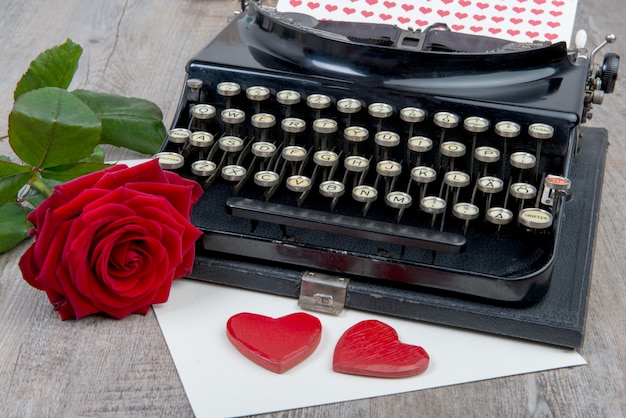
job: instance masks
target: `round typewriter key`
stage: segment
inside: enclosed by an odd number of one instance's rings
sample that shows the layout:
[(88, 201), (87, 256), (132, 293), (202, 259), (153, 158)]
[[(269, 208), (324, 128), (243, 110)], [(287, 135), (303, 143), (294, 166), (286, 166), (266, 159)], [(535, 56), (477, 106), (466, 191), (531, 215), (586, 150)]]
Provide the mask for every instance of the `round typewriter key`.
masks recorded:
[(404, 192), (396, 191), (392, 191), (386, 195), (385, 200), (387, 206), (397, 209), (405, 209), (411, 206), (412, 202), (412, 198), (410, 194)]
[(477, 182), (477, 186), (479, 190), (485, 193), (491, 193), (489, 194), (497, 193), (503, 190), (504, 182), (502, 179), (496, 177), (490, 176), (486, 176), (478, 179)]
[(520, 125), (514, 122), (508, 121), (501, 121), (495, 124), (495, 130), (496, 134), (504, 138), (511, 138), (515, 137), (519, 135), (521, 131)]
[(245, 112), (239, 109), (229, 108), (231, 109), (226, 109), (222, 110), (221, 114), (221, 118), (224, 123), (229, 124), (237, 124), (241, 123), (245, 121)]
[(184, 163), (184, 157), (178, 153), (172, 152), (162, 152), (155, 154), (153, 158), (156, 158), (161, 168), (167, 170), (175, 170), (183, 167)]
[(374, 202), (377, 198), (378, 194), (377, 190), (373, 187), (366, 185), (359, 185), (354, 187), (352, 191), (352, 196), (354, 200), (358, 202), (369, 203)]
[(459, 117), (455, 114), (448, 112), (439, 112), (434, 115), (433, 121), (436, 125), (442, 128), (449, 129), (453, 128), (457, 126), (459, 122)]
[(190, 78), (186, 80), (186, 85), (189, 90), (187, 97), (190, 102), (199, 102), (200, 98), (201, 89), (203, 85), (203, 81), (200, 79), (194, 78)]
[(295, 175), (287, 178), (286, 182), (286, 186), (290, 191), (297, 192), (304, 192), (310, 190), (312, 185), (312, 180), (308, 177), (300, 175)]
[(528, 128), (528, 132), (530, 136), (536, 139), (548, 139), (553, 137), (554, 133), (554, 128), (548, 124), (540, 123), (532, 123)]
[(385, 160), (383, 161), (379, 161), (376, 165), (376, 170), (379, 175), (386, 177), (395, 177), (401, 174), (402, 169), (402, 165), (397, 162), (389, 160)]
[(444, 212), (446, 207), (446, 201), (440, 197), (434, 196), (427, 196), (422, 198), (420, 202), (420, 206), (421, 210), (427, 213), (435, 215), (435, 214), (439, 214)]
[(393, 113), (393, 108), (391, 105), (384, 103), (373, 103), (368, 106), (368, 113), (372, 116), (381, 119), (390, 117)]
[(221, 138), (218, 141), (220, 149), (226, 152), (238, 152), (242, 150), (244, 146), (244, 142), (241, 138), (233, 136), (225, 136)]
[(343, 195), (345, 191), (345, 185), (338, 181), (329, 180), (324, 182), (320, 183), (319, 187), (319, 191), (322, 196), (334, 198), (339, 197)]
[(431, 150), (433, 146), (433, 141), (429, 138), (422, 136), (414, 136), (408, 139), (408, 150), (416, 152), (426, 152)]
[(183, 144), (188, 141), (191, 134), (191, 130), (184, 128), (173, 128), (168, 131), (168, 136), (167, 138), (169, 142), (179, 144)]
[(424, 120), (426, 116), (426, 112), (420, 108), (412, 107), (406, 107), (400, 110), (400, 117), (403, 121), (411, 123), (415, 123), (420, 122)]
[(475, 205), (470, 203), (464, 202), (454, 204), (452, 213), (456, 217), (463, 220), (472, 220), (477, 218), (480, 212), (479, 208)]
[(369, 169), (369, 160), (363, 157), (359, 156), (349, 156), (344, 159), (344, 166), (346, 170), (353, 172), (363, 172)]
[(198, 104), (193, 106), (190, 111), (191, 116), (197, 119), (206, 120), (214, 118), (216, 114), (216, 109), (214, 106), (207, 104)]
[(299, 133), (303, 132), (306, 128), (306, 123), (304, 120), (297, 118), (286, 118), (281, 121), (281, 126), (284, 132), (293, 133)]
[(337, 102), (337, 108), (339, 112), (346, 114), (351, 114), (359, 112), (363, 106), (359, 100), (349, 98), (345, 98), (341, 99)]
[(466, 152), (466, 146), (460, 142), (452, 141), (441, 142), (440, 149), (442, 154), (448, 157), (455, 158), (464, 156)]
[(209, 147), (214, 143), (214, 139), (213, 135), (207, 132), (201, 131), (197, 131), (192, 133), (189, 140), (190, 144), (196, 147), (201, 148), (205, 148)]
[(348, 127), (344, 129), (344, 138), (351, 142), (361, 142), (367, 140), (369, 137), (369, 132), (366, 128), (355, 126), (351, 126), (353, 127)]
[(487, 146), (482, 146), (477, 148), (476, 148), (474, 153), (476, 160), (481, 162), (488, 163), (497, 162), (500, 158), (500, 151), (495, 148)]
[(424, 166), (418, 166), (411, 169), (411, 177), (414, 182), (425, 184), (430, 183), (434, 181), (437, 176), (437, 172), (433, 168)]
[(314, 153), (313, 160), (317, 165), (325, 167), (331, 167), (337, 165), (339, 157), (335, 152), (325, 150), (321, 150)]
[(464, 187), (469, 185), (471, 177), (467, 173), (459, 171), (449, 171), (444, 174), (444, 180), (446, 184), (452, 187)]
[(225, 97), (230, 97), (238, 95), (241, 92), (241, 88), (239, 84), (232, 82), (222, 82), (217, 85), (216, 89), (218, 94)]
[(203, 81), (200, 79), (195, 78), (191, 78), (186, 81), (187, 88), (188, 87), (192, 90), (197, 90), (201, 89), (203, 85)]
[(299, 92), (291, 90), (281, 90), (276, 95), (276, 100), (280, 103), (284, 105), (293, 105), (299, 103), (301, 99), (301, 96)]
[(287, 146), (282, 149), (282, 156), (285, 160), (295, 162), (303, 161), (307, 156), (308, 151), (304, 148), (299, 146)]
[(530, 153), (524, 152), (516, 152), (510, 155), (510, 164), (515, 167), (521, 169), (527, 169), (535, 167), (536, 161), (536, 157)]
[(551, 226), (553, 221), (553, 217), (551, 213), (545, 210), (537, 208), (525, 208), (527, 209), (522, 209), (518, 215), (518, 222), (522, 225), (532, 229), (543, 229), (547, 228)]
[(195, 175), (202, 177), (208, 177), (212, 175), (215, 171), (217, 167), (215, 163), (211, 161), (205, 160), (196, 160), (191, 165), (191, 172)]
[(518, 199), (525, 200), (531, 199), (535, 197), (537, 193), (537, 189), (533, 185), (526, 183), (515, 183), (510, 186), (510, 194), (514, 197)]
[(400, 144), (400, 137), (397, 133), (389, 131), (380, 131), (375, 134), (374, 139), (375, 143), (383, 147), (394, 147)]
[(313, 121), (312, 127), (315, 132), (322, 134), (327, 134), (336, 132), (338, 126), (336, 121), (331, 119), (324, 118), (320, 118)]
[(254, 183), (262, 187), (272, 187), (278, 183), (280, 179), (280, 175), (273, 171), (265, 170), (263, 171), (259, 171), (254, 174)]
[(308, 106), (312, 109), (321, 110), (329, 107), (331, 103), (331, 99), (329, 96), (322, 94), (312, 94), (307, 97), (306, 102)]
[(246, 89), (246, 96), (249, 100), (258, 101), (256, 102), (263, 101), (269, 99), (270, 95), (270, 91), (268, 88), (261, 86), (253, 86)]
[(240, 181), (245, 177), (246, 173), (246, 168), (242, 166), (238, 165), (227, 165), (222, 168), (221, 173), (222, 177), (226, 180), (231, 181)]
[(463, 125), (466, 130), (473, 133), (479, 133), (487, 131), (490, 125), (490, 121), (482, 117), (474, 116), (470, 116), (465, 119)]
[(250, 122), (255, 128), (264, 129), (270, 128), (276, 124), (276, 117), (269, 113), (256, 113), (250, 118)]
[(256, 142), (252, 144), (252, 153), (258, 157), (265, 158), (271, 157), (276, 153), (277, 148), (274, 144), (267, 142)]
[(498, 207), (494, 207), (487, 210), (486, 215), (486, 219), (493, 224), (498, 225), (505, 225), (510, 223), (513, 219), (513, 213), (509, 210), (504, 208)]
[(547, 175), (547, 176), (544, 182), (546, 187), (553, 190), (558, 191), (565, 191), (570, 189), (571, 185), (571, 180), (566, 177), (551, 175)]

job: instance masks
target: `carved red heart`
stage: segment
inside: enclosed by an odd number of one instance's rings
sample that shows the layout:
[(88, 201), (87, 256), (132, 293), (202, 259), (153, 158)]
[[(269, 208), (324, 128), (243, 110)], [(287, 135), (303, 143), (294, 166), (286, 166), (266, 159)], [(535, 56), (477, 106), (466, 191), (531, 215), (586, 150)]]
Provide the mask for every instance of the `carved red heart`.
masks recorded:
[(276, 373), (282, 373), (297, 365), (313, 353), (321, 340), (321, 323), (315, 316), (300, 312), (277, 318), (273, 318), (251, 313), (240, 313), (233, 316), (227, 321), (227, 337), (237, 350), (250, 360), (263, 367)]
[(333, 361), (333, 370), (342, 373), (378, 377), (405, 377), (417, 375), (425, 371), (429, 363), (429, 355), (422, 347), (401, 343), (395, 330), (385, 323), (375, 320), (367, 320), (358, 323), (346, 331), (339, 340), (335, 349)]

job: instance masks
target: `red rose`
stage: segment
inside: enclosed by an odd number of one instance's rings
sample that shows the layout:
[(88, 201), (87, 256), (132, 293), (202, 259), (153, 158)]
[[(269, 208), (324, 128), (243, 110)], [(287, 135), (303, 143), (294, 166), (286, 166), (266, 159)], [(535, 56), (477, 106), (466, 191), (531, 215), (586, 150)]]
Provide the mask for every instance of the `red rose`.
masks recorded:
[(133, 313), (146, 314), (151, 304), (167, 302), (172, 281), (189, 273), (193, 266), (196, 239), (202, 234), (189, 222), (192, 206), (202, 194), (200, 186), (173, 173), (162, 170), (155, 159), (134, 167), (116, 165), (55, 187), (53, 194), (41, 203), (29, 216), (34, 242), (22, 257), (19, 264), (24, 278), (30, 285), (45, 292), (63, 320), (82, 317), (102, 312), (118, 319)]

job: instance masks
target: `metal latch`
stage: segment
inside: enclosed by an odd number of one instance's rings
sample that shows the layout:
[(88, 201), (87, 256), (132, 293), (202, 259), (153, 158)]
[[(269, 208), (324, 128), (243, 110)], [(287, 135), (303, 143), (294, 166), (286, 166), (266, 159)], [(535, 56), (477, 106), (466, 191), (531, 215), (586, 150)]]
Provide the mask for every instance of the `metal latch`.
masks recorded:
[(349, 279), (316, 272), (307, 271), (302, 276), (300, 292), (298, 304), (302, 309), (333, 314), (339, 314), (343, 309), (345, 304)]

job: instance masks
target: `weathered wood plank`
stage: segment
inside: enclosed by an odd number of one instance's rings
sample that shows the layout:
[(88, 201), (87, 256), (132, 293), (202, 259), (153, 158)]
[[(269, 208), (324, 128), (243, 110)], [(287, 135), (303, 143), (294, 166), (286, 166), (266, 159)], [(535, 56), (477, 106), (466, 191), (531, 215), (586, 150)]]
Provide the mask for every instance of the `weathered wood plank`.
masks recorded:
[[(0, 410), (2, 416), (193, 416), (190, 407), (153, 313), (130, 317), (120, 321), (96, 317), (62, 323), (42, 292), (30, 288), (20, 277), (17, 261), (26, 244), (0, 257), (0, 396), (3, 400)], [(626, 224), (626, 170), (622, 167), (626, 158), (626, 86), (620, 81), (614, 94), (606, 97), (605, 104), (597, 107), (590, 125), (608, 128), (611, 142), (601, 209), (586, 338), (581, 352), (590, 365), (390, 396), (269, 414), (265, 416), (598, 416), (622, 416), (626, 408), (626, 359), (623, 348), (626, 344), (625, 260)], [(67, 0), (59, 3), (30, 0), (16, 2), (0, 1), (0, 46), (3, 74), (0, 78), (0, 135), (6, 133), (14, 86), (37, 53), (70, 37), (85, 49), (73, 86), (146, 98), (161, 106), (167, 125), (174, 115), (186, 61), (209, 40), (238, 6), (236, 0), (155, 0), (148, 2)], [(609, 30), (624, 36), (621, 0), (580, 0), (576, 27), (588, 29), (590, 48), (598, 44)], [(608, 49), (626, 56), (626, 39), (620, 39)], [(132, 157), (131, 153), (112, 150), (112, 158)], [(0, 154), (11, 152), (6, 141), (1, 141)]]

